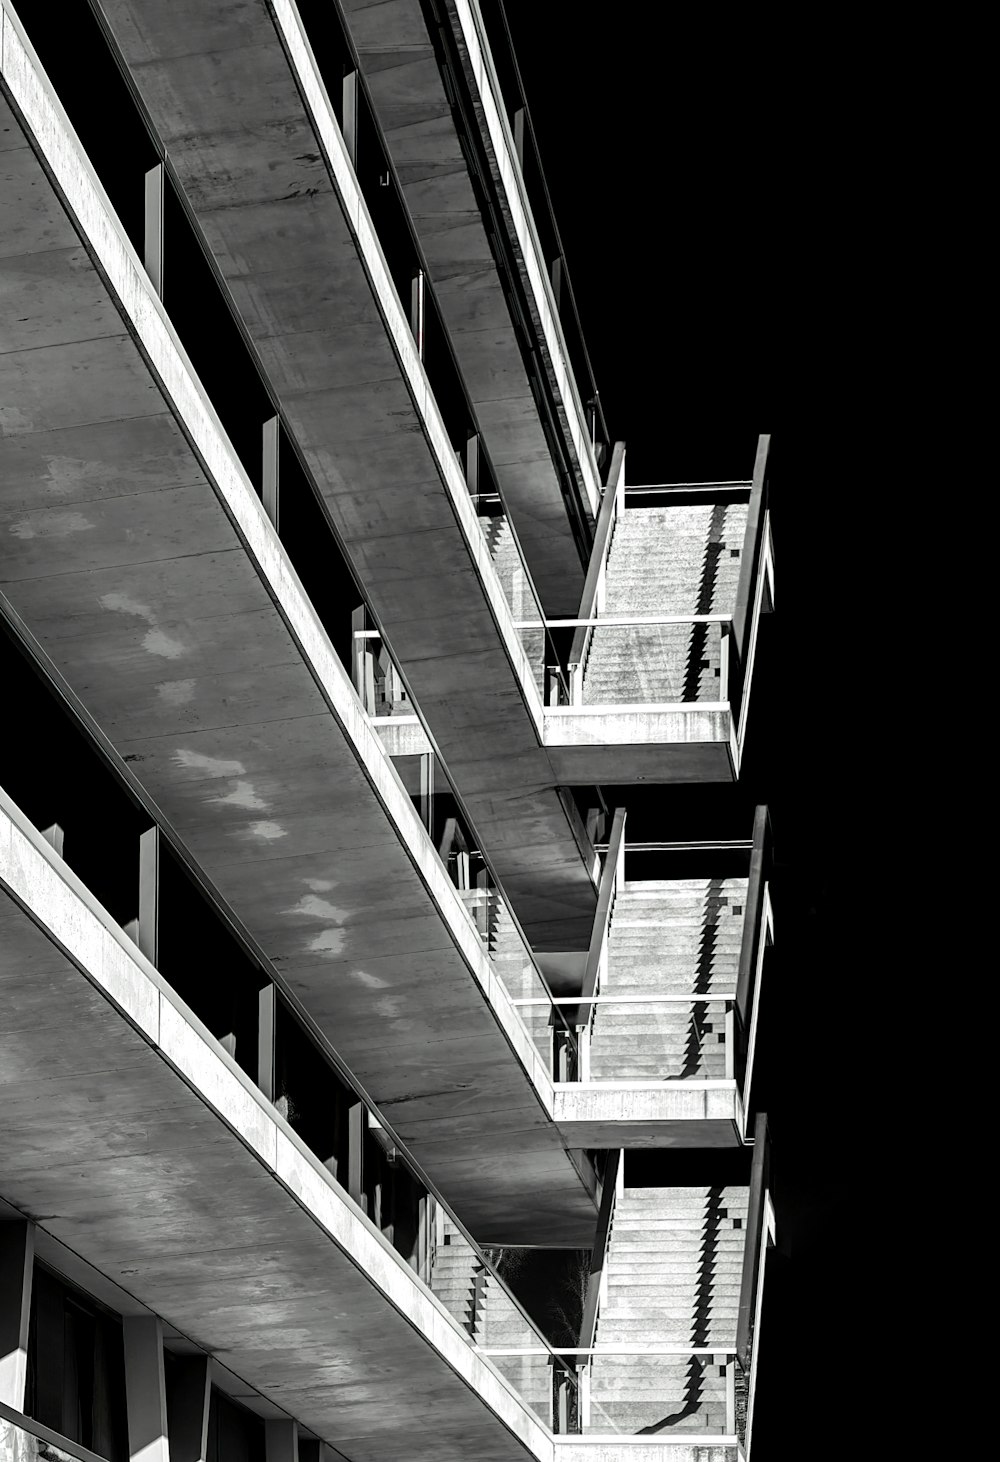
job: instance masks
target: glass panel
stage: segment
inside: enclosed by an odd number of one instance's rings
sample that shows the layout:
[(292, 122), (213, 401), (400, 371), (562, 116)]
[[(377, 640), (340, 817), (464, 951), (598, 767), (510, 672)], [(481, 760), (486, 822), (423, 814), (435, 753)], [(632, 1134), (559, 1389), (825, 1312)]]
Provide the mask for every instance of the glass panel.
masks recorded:
[(727, 698), (727, 677), (724, 663), (722, 623), (687, 622), (664, 624), (636, 623), (598, 625), (593, 628), (583, 671), (583, 704), (672, 704), (699, 702), (724, 702)]
[(77, 1462), (82, 1455), (65, 1448), (23, 1426), (17, 1424), (0, 1414), (0, 1457), (5, 1462)]
[(488, 870), (473, 853), (472, 862), (475, 886), (459, 889), (459, 894), (508, 994), (514, 1002), (533, 1002), (518, 1005), (518, 1012), (549, 1072), (557, 1079), (568, 1079), (568, 1073), (562, 1074), (556, 1070), (556, 1051), (576, 1046), (575, 1032), (559, 1007), (553, 1004), (551, 994), (508, 905)]
[(727, 1054), (727, 1017), (734, 1004), (726, 999), (627, 1000), (600, 997), (594, 1005), (590, 1033), (590, 1081), (601, 1082), (628, 1080), (662, 1081), (683, 1079), (724, 1080), (731, 1074)]
[(732, 1435), (735, 1421), (733, 1387), (738, 1364), (734, 1356), (725, 1352), (636, 1353), (637, 1346), (629, 1352), (600, 1348), (592, 1356), (584, 1384), (581, 1429), (585, 1435), (652, 1435), (661, 1440), (682, 1435)]

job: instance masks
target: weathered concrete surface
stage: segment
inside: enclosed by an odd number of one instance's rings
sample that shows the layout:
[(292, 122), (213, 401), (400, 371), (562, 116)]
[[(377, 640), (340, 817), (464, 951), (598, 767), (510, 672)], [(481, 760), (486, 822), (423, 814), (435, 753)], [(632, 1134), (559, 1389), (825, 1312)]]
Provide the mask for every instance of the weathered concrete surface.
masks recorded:
[(5, 19), (2, 74), (18, 90), (85, 233), (99, 241), (104, 269), (213, 476), (207, 478), (9, 108), (0, 114), (6, 219), (0, 237), (0, 257), (9, 286), (0, 369), (0, 533), (3, 592), (273, 964), (476, 1235), (508, 1242), (590, 1243), (595, 1208), (548, 1117), (543, 1095), (548, 1078), (355, 695), (210, 407), (189, 372), (133, 253), (114, 228), (58, 114), (47, 106), (11, 25)]
[(741, 1110), (735, 1082), (677, 1081), (670, 1083), (611, 1082), (580, 1085), (560, 1083), (554, 1087), (553, 1117), (568, 1148), (710, 1148), (739, 1146)]
[(479, 1356), (460, 1328), (202, 1027), (193, 1022), (136, 948), (86, 893), (37, 834), (31, 834), (7, 808), (0, 808), (0, 1098), (0, 1180), (3, 1197), (181, 1331), (354, 1462), (508, 1462), (527, 1457), (552, 1458), (549, 1433)]
[(221, 11), (195, 0), (105, 0), (103, 9), (279, 400), (398, 662), (529, 938), (540, 948), (585, 948), (597, 899), (588, 869), (590, 854), (555, 791), (541, 741), (541, 704), (455, 457), (362, 200), (333, 114), (289, 0), (268, 7), (263, 0), (235, 0)]
[(544, 740), (554, 778), (565, 784), (614, 781), (623, 784), (647, 780), (651, 782), (729, 782), (735, 780), (733, 726), (729, 707), (636, 705), (546, 708), (544, 723)]
[(629, 1436), (621, 1438), (555, 1438), (554, 1462), (738, 1462), (738, 1450), (735, 1440), (694, 1437), (683, 1440), (676, 1438), (669, 1441)]
[[(426, 258), (430, 276), (515, 527), (542, 603), (550, 617), (576, 614), (585, 574), (571, 531), (560, 483), (539, 417), (501, 279), (479, 207), (420, 0), (346, 0), (343, 6), (394, 166)], [(577, 469), (579, 499), (591, 527), (596, 505), (588, 493), (595, 479), (591, 462), (584, 477), (573, 436), (563, 433), (567, 450)], [(538, 332), (539, 348), (546, 351), (544, 332)], [(564, 405), (564, 410), (577, 411), (575, 400)]]

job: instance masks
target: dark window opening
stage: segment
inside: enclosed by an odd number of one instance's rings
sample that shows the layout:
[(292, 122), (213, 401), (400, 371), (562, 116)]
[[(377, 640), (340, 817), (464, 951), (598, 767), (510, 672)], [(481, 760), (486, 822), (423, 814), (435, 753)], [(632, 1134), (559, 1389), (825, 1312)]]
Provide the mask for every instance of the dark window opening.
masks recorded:
[(120, 1320), (74, 1287), (69, 1285), (38, 1263), (33, 1272), (28, 1351), (25, 1414), (111, 1462), (125, 1462), (128, 1456), (123, 1344)]

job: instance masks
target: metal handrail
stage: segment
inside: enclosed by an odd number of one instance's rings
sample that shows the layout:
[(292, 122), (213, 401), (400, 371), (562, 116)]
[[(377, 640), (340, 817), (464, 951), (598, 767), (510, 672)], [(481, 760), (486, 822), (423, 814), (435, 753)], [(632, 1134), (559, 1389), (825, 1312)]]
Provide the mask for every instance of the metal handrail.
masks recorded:
[(758, 1286), (760, 1279), (761, 1258), (764, 1246), (765, 1200), (769, 1184), (770, 1154), (767, 1115), (761, 1112), (756, 1118), (754, 1132), (754, 1148), (748, 1204), (747, 1235), (742, 1272), (737, 1328), (736, 1353), (745, 1371), (749, 1369)]
[(597, 1227), (595, 1235), (581, 1327), (581, 1348), (573, 1350), (573, 1354), (592, 1353), (596, 1332), (608, 1243), (613, 1223), (615, 1207), (623, 1176), (623, 1151), (613, 1150), (608, 1153)]
[(746, 660), (746, 640), (747, 628), (762, 551), (767, 492), (771, 435), (763, 434), (759, 436), (751, 490), (749, 509), (741, 558), (741, 568), (737, 591), (733, 621), (733, 645), (741, 679)]
[[(624, 509), (624, 474), (625, 442), (616, 442), (609, 467), (604, 495), (598, 514), (592, 550), (580, 603), (580, 621), (587, 621), (602, 607), (608, 557), (613, 536), (614, 526)], [(579, 679), (585, 662), (592, 632), (579, 623), (566, 664), (572, 680)]]
[(758, 946), (763, 934), (762, 924), (767, 865), (770, 849), (770, 823), (767, 805), (758, 805), (755, 811), (754, 831), (736, 990), (737, 1008), (741, 1022), (745, 1025), (752, 995), (752, 986), (756, 971)]
[[(734, 840), (708, 841), (678, 840), (674, 841), (655, 840), (631, 842), (626, 845), (624, 853), (673, 852), (703, 852), (748, 851), (753, 848), (753, 839), (732, 839)], [(608, 843), (595, 843), (594, 847), (596, 852), (607, 852)]]
[(603, 867), (596, 911), (581, 989), (582, 1003), (598, 992), (602, 958), (606, 948), (619, 871), (623, 861), (624, 833), (626, 818), (626, 808), (617, 808), (614, 814), (608, 850)]

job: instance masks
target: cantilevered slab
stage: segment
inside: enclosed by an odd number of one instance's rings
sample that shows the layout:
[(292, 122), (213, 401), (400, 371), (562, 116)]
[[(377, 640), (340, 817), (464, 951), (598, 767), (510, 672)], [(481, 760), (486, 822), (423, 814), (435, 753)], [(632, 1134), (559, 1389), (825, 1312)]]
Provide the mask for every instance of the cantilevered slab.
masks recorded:
[(286, 557), (64, 119), (48, 98), (8, 16), (4, 14), (2, 75), (26, 110), (82, 232), (99, 252), (110, 294), (8, 107), (0, 118), (9, 224), (0, 238), (5, 276), (11, 281), (9, 349), (0, 355), (0, 533), (3, 593), (238, 917), (421, 1162), (421, 1140), (446, 1144), (439, 1172), (426, 1165), (476, 1236), (510, 1242), (587, 1245), (593, 1232), (594, 1201), (549, 1120), (542, 1065)]
[(353, 1462), (504, 1462), (552, 1456), (551, 1434), (477, 1353), (460, 1327), (198, 1022), (41, 839), (5, 804), (0, 806), (0, 1075), (0, 1196), (168, 1322)]
[(104, 12), (292, 430), (415, 700), (526, 931), (538, 948), (584, 948), (596, 902), (586, 837), (553, 788), (542, 741), (541, 702), (456, 458), (365, 207), (345, 145), (293, 4), (238, 0), (221, 10), (196, 0), (104, 0)]
[[(575, 614), (583, 587), (583, 569), (568, 518), (566, 503), (532, 390), (504, 286), (473, 185), (459, 124), (451, 106), (428, 26), (426, 8), (417, 0), (345, 0), (344, 8), (382, 130), (425, 256), (431, 279), (513, 521), (539, 595), (549, 616)], [(570, 434), (559, 421), (564, 450), (575, 471), (578, 512), (591, 527), (597, 506), (597, 479), (577, 394), (572, 391), (561, 412), (578, 418), (578, 431)], [(538, 330), (531, 345), (544, 356), (549, 353), (546, 332)], [(467, 122), (479, 132), (479, 124), (474, 111)], [(550, 309), (547, 296), (535, 308)], [(505, 217), (498, 201), (495, 217)], [(499, 194), (507, 198), (498, 174)], [(519, 253), (516, 236), (509, 247)]]
[(554, 779), (571, 784), (613, 781), (623, 784), (639, 781), (662, 783), (683, 782), (728, 782), (736, 779), (736, 744), (729, 705), (605, 705), (546, 708), (543, 735)]
[(554, 1089), (553, 1117), (568, 1148), (712, 1148), (740, 1146), (743, 1117), (742, 1107), (735, 1081), (677, 1080), (666, 1082), (629, 1081), (579, 1084), (557, 1084)]

